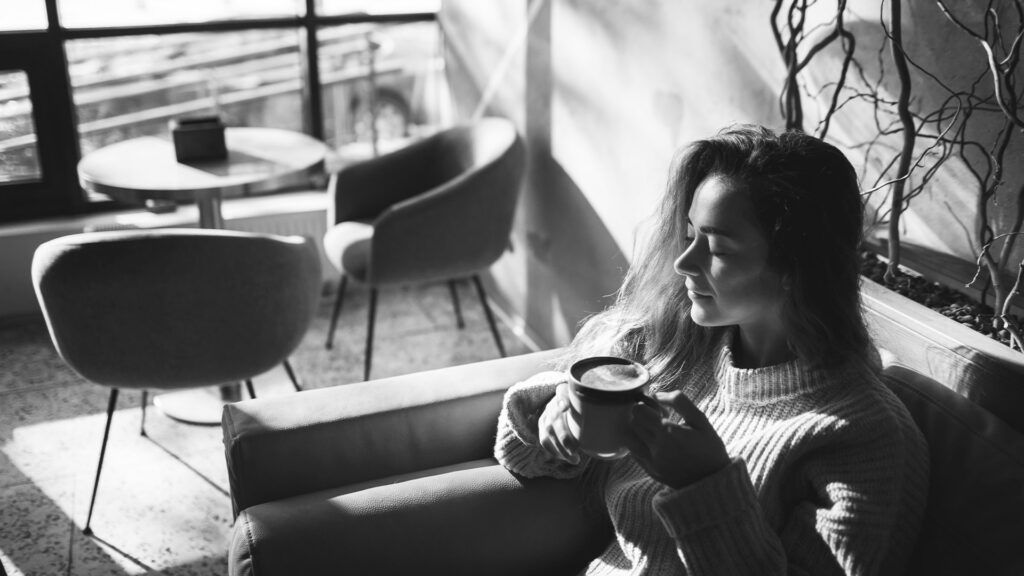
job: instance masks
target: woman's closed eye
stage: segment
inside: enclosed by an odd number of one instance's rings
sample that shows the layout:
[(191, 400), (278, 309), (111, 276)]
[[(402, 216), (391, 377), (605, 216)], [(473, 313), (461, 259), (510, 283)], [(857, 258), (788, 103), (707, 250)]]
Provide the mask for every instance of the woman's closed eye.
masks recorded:
[[(723, 257), (728, 256), (732, 253), (730, 250), (724, 247), (713, 244), (711, 241), (708, 241), (708, 254), (715, 257)], [(689, 235), (684, 238), (684, 249), (688, 249), (697, 239), (694, 235)]]

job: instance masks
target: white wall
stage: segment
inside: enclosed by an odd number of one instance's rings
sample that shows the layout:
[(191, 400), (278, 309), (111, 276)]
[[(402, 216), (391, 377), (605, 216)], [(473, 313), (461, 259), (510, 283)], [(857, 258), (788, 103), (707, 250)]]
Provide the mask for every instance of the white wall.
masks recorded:
[[(470, 119), (478, 109), (514, 119), (528, 141), (530, 165), (514, 235), (516, 249), (493, 268), (497, 299), (522, 316), (538, 341), (550, 346), (567, 343), (582, 318), (604, 307), (619, 284), (644, 221), (662, 192), (672, 154), (681, 145), (733, 123), (758, 123), (781, 129), (783, 122), (776, 100), (785, 72), (769, 26), (772, 3), (744, 0), (688, 1), (668, 0), (591, 2), (586, 0), (446, 0), (441, 17), (447, 36), (447, 70), (460, 119)], [(977, 225), (973, 188), (964, 165), (954, 160), (903, 220), (907, 240), (973, 260), (975, 247), (969, 237)], [(916, 62), (946, 78), (956, 90), (974, 81), (980, 47), (949, 24), (929, 0), (905, 1), (905, 46)], [(877, 61), (880, 36), (878, 0), (854, 0), (848, 24), (859, 36), (858, 57), (870, 74)], [(856, 145), (874, 125), (869, 111), (852, 109), (834, 121), (829, 141)], [(818, 90), (833, 81), (840, 61), (837, 44), (817, 57), (806, 75), (809, 90)], [(915, 105), (925, 110), (936, 105), (945, 90), (926, 79), (917, 79), (914, 88)], [(1024, 163), (1010, 161), (1006, 190), (1014, 191), (1024, 179)], [(814, 131), (818, 105), (811, 98), (805, 105), (807, 131)], [(891, 78), (882, 87), (891, 95), (898, 90), (887, 52), (882, 53)], [(971, 14), (971, 0), (948, 1), (956, 13)], [(1002, 227), (1017, 206), (1002, 198)], [(812, 18), (828, 20), (830, 3), (824, 1)], [(864, 164), (859, 148), (846, 148), (855, 165)], [(1015, 159), (1024, 155), (1018, 139), (1006, 158)]]
[(580, 321), (608, 304), (627, 267), (636, 237), (663, 190), (671, 157), (681, 144), (710, 134), (729, 124), (748, 121), (778, 125), (774, 89), (783, 75), (779, 56), (762, 48), (772, 41), (765, 23), (768, 12), (760, 4), (737, 0), (713, 2), (589, 2), (582, 0), (507, 0), (486, 3), (448, 0), (441, 17), (449, 39), (448, 72), (460, 118), (470, 118), (493, 83), (499, 86), (486, 112), (513, 118), (528, 141), (530, 167), (514, 233), (515, 251), (505, 256), (491, 271), (506, 307), (522, 316), (537, 340), (549, 346), (567, 343)]

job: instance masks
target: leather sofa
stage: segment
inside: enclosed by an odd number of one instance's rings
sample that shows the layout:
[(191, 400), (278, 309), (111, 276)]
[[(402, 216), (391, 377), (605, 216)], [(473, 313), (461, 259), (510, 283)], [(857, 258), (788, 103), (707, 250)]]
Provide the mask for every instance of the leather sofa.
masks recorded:
[[(583, 503), (573, 481), (516, 478), (494, 462), (490, 453), (502, 396), (508, 386), (544, 368), (556, 350), (229, 405), (224, 409), (223, 426), (235, 521), (229, 552), (230, 575), (409, 574), (575, 574), (600, 552), (612, 534), (606, 519)], [(913, 557), (912, 574), (1024, 574), (1024, 435), (955, 392), (913, 370), (893, 364), (886, 371), (887, 382), (908, 407), (930, 443), (932, 466), (926, 525)]]

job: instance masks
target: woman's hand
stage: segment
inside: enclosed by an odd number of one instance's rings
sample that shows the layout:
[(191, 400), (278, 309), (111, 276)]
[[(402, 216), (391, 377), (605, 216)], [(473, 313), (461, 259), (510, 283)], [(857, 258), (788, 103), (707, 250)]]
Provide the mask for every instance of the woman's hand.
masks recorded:
[(633, 405), (631, 423), (633, 437), (627, 440), (631, 454), (651, 477), (673, 488), (682, 488), (724, 468), (730, 461), (723, 442), (702, 412), (682, 392), (655, 393), (656, 400), (675, 409), (684, 419), (684, 424), (677, 424), (665, 418), (653, 407), (640, 403)]
[[(538, 419), (538, 435), (541, 446), (547, 454), (555, 458), (577, 465), (581, 461), (578, 452), (579, 440), (572, 429), (579, 430), (579, 415), (573, 408), (569, 399), (569, 390), (566, 382), (557, 386), (555, 396), (549, 401)], [(570, 418), (574, 425), (570, 428)]]

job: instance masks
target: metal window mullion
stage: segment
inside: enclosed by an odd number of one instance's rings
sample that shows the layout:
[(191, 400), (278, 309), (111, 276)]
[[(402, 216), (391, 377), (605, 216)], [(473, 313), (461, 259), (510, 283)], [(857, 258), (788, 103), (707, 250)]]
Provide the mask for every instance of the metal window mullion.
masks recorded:
[(302, 75), (304, 82), (302, 83), (304, 100), (306, 104), (305, 124), (305, 131), (312, 136), (323, 141), (323, 123), (324, 119), (323, 102), (319, 69), (319, 57), (318, 24), (316, 14), (316, 0), (305, 0), (306, 9), (303, 19), (303, 29), (302, 48), (305, 58), (303, 62)]

